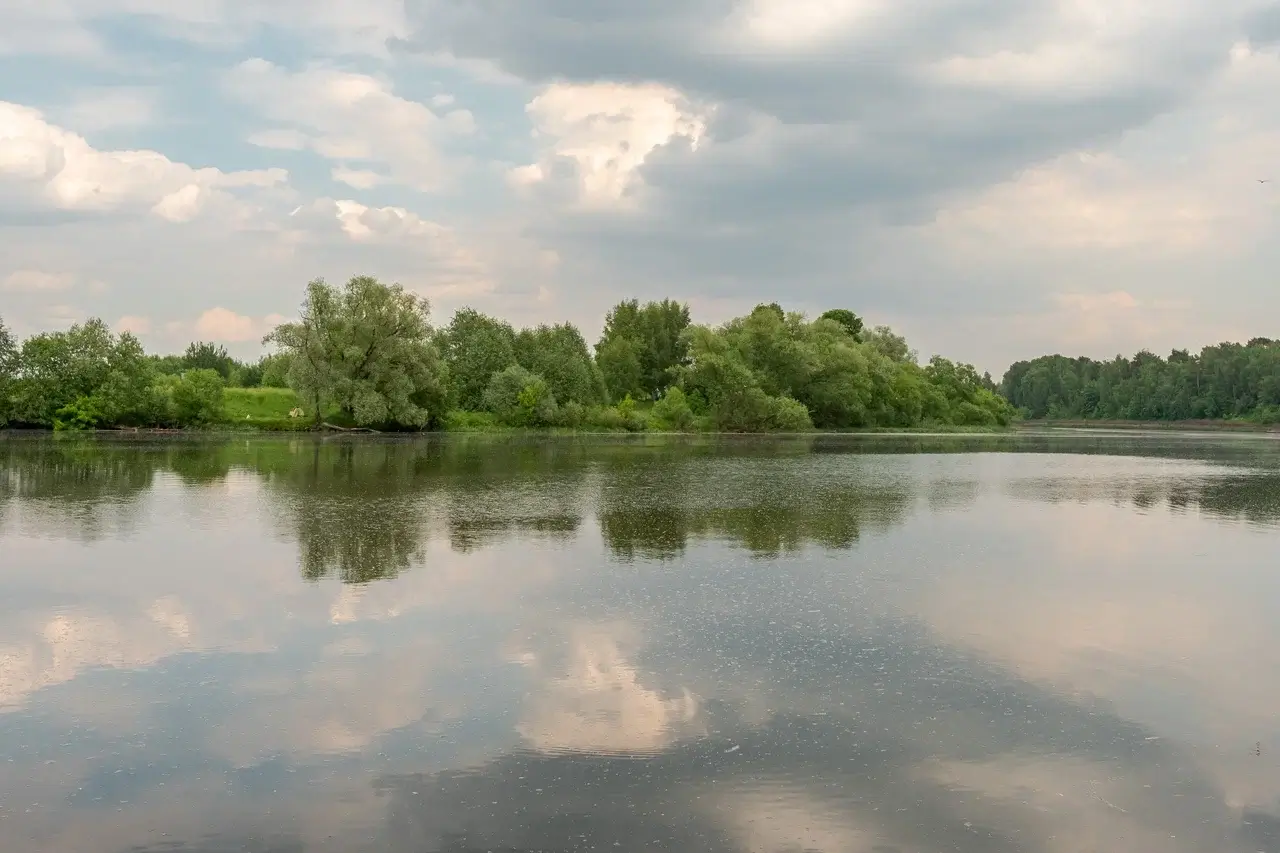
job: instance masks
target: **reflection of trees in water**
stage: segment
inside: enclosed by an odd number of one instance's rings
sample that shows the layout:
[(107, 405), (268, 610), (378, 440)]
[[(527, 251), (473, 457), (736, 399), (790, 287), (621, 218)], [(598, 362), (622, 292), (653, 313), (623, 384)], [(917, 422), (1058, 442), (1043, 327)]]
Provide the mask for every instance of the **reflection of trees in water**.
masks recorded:
[(347, 583), (364, 583), (395, 576), (421, 561), (426, 534), (422, 484), (419, 475), (421, 459), (404, 443), (323, 442), (311, 440), (252, 447), (253, 457), (247, 461), (263, 476), (272, 511), (298, 542), (300, 571), (308, 580), (334, 576)]
[(374, 441), (372, 440), (301, 441), (256, 447), (249, 464), (264, 477), (267, 493), (277, 502), (283, 523), (298, 540), (302, 574), (311, 579), (334, 575), (345, 582), (362, 583), (395, 576), (422, 561), (434, 521), (442, 520), (455, 550), (470, 551), (521, 530), (571, 535), (579, 527), (582, 484), (587, 456), (580, 448), (568, 444), (427, 439)]
[(0, 496), (6, 494), (30, 512), (30, 522), (54, 528), (58, 534), (93, 541), (134, 526), (141, 500), (152, 487), (156, 470), (163, 465), (164, 449), (151, 444), (113, 443), (100, 442), (88, 437), (53, 438), (10, 437), (0, 442)]
[(239, 833), (237, 834), (218, 834), (193, 842), (180, 842), (166, 841), (129, 848), (125, 853), (244, 853), (249, 850), (255, 853), (306, 853), (307, 846), (304, 841), (294, 838), (282, 838)]
[(1116, 504), (1130, 504), (1139, 509), (1149, 510), (1164, 506), (1176, 512), (1197, 511), (1216, 519), (1247, 522), (1271, 526), (1280, 521), (1280, 473), (1261, 470), (1216, 474), (1165, 475), (1157, 477), (1031, 478), (1011, 482), (1006, 488), (1011, 495), (1051, 503), (1075, 503), (1106, 502)]
[(684, 553), (690, 539), (725, 539), (759, 556), (774, 557), (815, 545), (837, 550), (853, 547), (865, 529), (882, 529), (902, 521), (914, 497), (909, 480), (870, 481), (855, 456), (853, 465), (809, 460), (780, 465), (777, 459), (744, 462), (738, 458), (699, 460), (693, 464), (669, 464), (660, 468), (629, 462), (610, 468), (602, 484), (599, 515), (603, 539), (614, 554), (623, 558), (672, 559)]

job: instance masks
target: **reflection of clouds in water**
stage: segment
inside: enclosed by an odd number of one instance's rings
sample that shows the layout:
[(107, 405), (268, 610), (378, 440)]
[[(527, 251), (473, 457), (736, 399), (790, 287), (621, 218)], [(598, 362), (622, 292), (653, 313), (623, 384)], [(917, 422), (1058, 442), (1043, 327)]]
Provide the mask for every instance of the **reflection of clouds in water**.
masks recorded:
[(332, 647), (305, 670), (290, 672), (275, 669), (259, 675), (236, 677), (231, 687), (237, 695), (252, 697), (252, 701), (236, 705), (225, 718), (211, 724), (201, 734), (208, 752), (238, 767), (249, 767), (273, 757), (286, 756), (292, 761), (305, 763), (321, 756), (364, 750), (384, 733), (421, 723), (432, 706), (434, 684), (439, 675), (441, 653), (437, 643), (420, 639), (398, 643), (394, 649), (371, 653), (375, 644), (367, 638), (350, 637)]
[(880, 832), (860, 814), (855, 816), (847, 803), (823, 798), (793, 781), (782, 779), (735, 787), (727, 791), (713, 792), (704, 806), (708, 819), (723, 826), (728, 836), (736, 840), (743, 853), (780, 853), (797, 850), (819, 853), (876, 853), (897, 848), (882, 846)]
[(664, 748), (693, 722), (699, 710), (696, 698), (686, 689), (673, 697), (645, 686), (636, 667), (624, 656), (616, 630), (604, 625), (578, 626), (570, 635), (568, 661), (557, 668), (536, 652), (525, 650), (516, 653), (513, 658), (537, 671), (543, 682), (530, 699), (518, 731), (535, 749), (546, 752), (638, 753), (653, 753)]
[[(1222, 848), (1224, 840), (1216, 829), (1222, 814), (1218, 802), (1186, 802), (1181, 819), (1170, 822), (1170, 791), (1178, 798), (1176, 768), (1141, 783), (1121, 767), (1071, 756), (1006, 755), (987, 760), (968, 762), (943, 760), (925, 762), (915, 770), (919, 779), (969, 795), (971, 822), (998, 825), (1041, 840), (1035, 849), (1044, 853), (1077, 853), (1089, 850), (1105, 850), (1117, 853), (1147, 853), (1154, 850), (1189, 853)], [(1197, 831), (1195, 818), (1204, 816), (1204, 828)], [(1225, 849), (1241, 849), (1230, 844)]]
[(96, 667), (131, 669), (149, 666), (170, 655), (190, 647), (191, 631), (189, 618), (182, 604), (171, 596), (154, 601), (139, 617), (125, 621), (118, 620), (108, 615), (78, 608), (66, 608), (42, 621), (26, 622), (33, 630), (23, 639), (0, 644), (0, 711), (20, 708), (34, 693), (44, 688), (73, 681), (82, 671)]
[(1066, 692), (1103, 697), (1123, 715), (1162, 734), (1190, 742), (1202, 771), (1215, 778), (1228, 805), (1280, 807), (1280, 768), (1274, 760), (1242, 760), (1260, 740), (1272, 756), (1279, 749), (1280, 649), (1275, 628), (1280, 622), (1280, 579), (1258, 569), (1274, 562), (1275, 543), (1270, 536), (1216, 520), (1173, 516), (1174, 510), (1156, 508), (1138, 516), (1126, 507), (1085, 503), (1081, 506), (1024, 504), (1008, 508), (998, 527), (1016, 527), (1022, 534), (1004, 541), (1002, 559), (979, 574), (944, 559), (935, 564), (933, 581), (904, 605), (921, 613), (934, 631), (947, 641), (1004, 664), (1026, 679)]

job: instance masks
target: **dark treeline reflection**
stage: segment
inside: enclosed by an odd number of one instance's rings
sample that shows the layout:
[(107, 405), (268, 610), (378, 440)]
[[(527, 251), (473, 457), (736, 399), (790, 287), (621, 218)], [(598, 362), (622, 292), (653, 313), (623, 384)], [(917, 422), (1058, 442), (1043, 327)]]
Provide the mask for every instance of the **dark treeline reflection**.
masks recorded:
[[(855, 545), (864, 529), (882, 529), (901, 521), (913, 501), (915, 484), (905, 478), (874, 480), (867, 477), (865, 466), (829, 463), (811, 456), (803, 460), (718, 459), (714, 462), (696, 461), (658, 467), (644, 457), (619, 460), (608, 467), (600, 485), (599, 521), (604, 541), (614, 555), (622, 558), (671, 559), (683, 554), (691, 538), (727, 541), (762, 557), (776, 557), (814, 544), (830, 549), (846, 549)], [(841, 462), (856, 461), (856, 457), (847, 457)]]
[(1103, 501), (1115, 504), (1129, 504), (1141, 510), (1150, 510), (1165, 507), (1175, 512), (1199, 512), (1211, 518), (1270, 526), (1280, 523), (1280, 473), (1260, 470), (1189, 477), (1180, 479), (1150, 477), (1079, 480), (1064, 478), (1027, 479), (1010, 483), (1009, 490), (1013, 496), (1055, 503), (1068, 502), (1081, 503)]
[[(1213, 442), (1168, 436), (1027, 434), (999, 436), (815, 436), (795, 438), (541, 438), (435, 437), (397, 440), (292, 438), (188, 439), (0, 438), (0, 503), (23, 507), (45, 532), (93, 541), (112, 531), (130, 529), (148, 494), (163, 485), (191, 490), (222, 486), (236, 473), (254, 476), (262, 488), (264, 518), (298, 546), (300, 571), (307, 579), (334, 577), (356, 584), (392, 577), (423, 561), (429, 539), (441, 535), (456, 552), (469, 552), (515, 535), (567, 540), (581, 534), (585, 519), (596, 516), (607, 551), (621, 559), (673, 559), (697, 539), (728, 542), (760, 557), (775, 557), (813, 545), (835, 550), (853, 547), (865, 532), (899, 524), (920, 495), (935, 509), (969, 505), (980, 492), (977, 481), (922, 482), (917, 474), (869, 462), (874, 455), (987, 452), (1116, 454), (1233, 463), (1248, 461), (1251, 471), (1176, 478), (1108, 479), (1053, 476), (1009, 483), (1015, 494), (1041, 500), (1123, 500), (1145, 508), (1161, 503), (1222, 518), (1273, 524), (1280, 516), (1279, 442), (1232, 440)], [(224, 498), (213, 488), (207, 500), (245, 500), (244, 491), (228, 490)]]
[(0, 502), (8, 504), (14, 501), (42, 512), (55, 514), (63, 520), (58, 532), (88, 541), (95, 541), (116, 531), (129, 529), (133, 526), (140, 502), (153, 486), (156, 472), (166, 468), (168, 454), (163, 448), (149, 447), (141, 449), (125, 444), (72, 441), (52, 441), (0, 440)]

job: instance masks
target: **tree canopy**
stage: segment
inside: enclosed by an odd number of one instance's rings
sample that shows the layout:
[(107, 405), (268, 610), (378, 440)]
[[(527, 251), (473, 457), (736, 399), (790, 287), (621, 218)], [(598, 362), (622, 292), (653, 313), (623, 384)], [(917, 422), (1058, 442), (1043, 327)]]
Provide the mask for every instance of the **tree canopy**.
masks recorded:
[(675, 380), (675, 370), (688, 360), (688, 345), (682, 333), (690, 326), (690, 313), (687, 305), (670, 300), (652, 301), (642, 304), (633, 299), (618, 303), (606, 316), (603, 332), (595, 347), (596, 358), (611, 400), (618, 401), (629, 395), (637, 399), (657, 399)]
[(453, 403), (463, 409), (472, 410), (481, 408), (485, 391), (494, 375), (516, 363), (515, 332), (509, 323), (482, 314), (467, 306), (456, 312), (449, 325), (442, 329), (439, 336), (439, 346), (449, 370), (453, 393)]
[(396, 285), (386, 285), (371, 276), (356, 276), (339, 289), (319, 279), (310, 282), (298, 322), (280, 325), (263, 340), (290, 354), (289, 384), (310, 399), (315, 421), (319, 422), (325, 401), (331, 402), (358, 424), (426, 427), (434, 415), (442, 415), (446, 392), (446, 369), (433, 341), (428, 302)]
[(1127, 359), (1119, 355), (1107, 361), (1051, 355), (1013, 364), (1004, 375), (1000, 390), (1030, 418), (1055, 418), (1165, 420), (1236, 418), (1270, 422), (1280, 421), (1280, 343), (1256, 337), (1246, 344), (1226, 343), (1206, 347), (1194, 355), (1185, 350), (1173, 350), (1167, 359), (1144, 350)]
[(745, 317), (735, 319), (716, 329), (695, 326), (689, 332), (690, 364), (682, 370), (682, 382), (696, 409), (701, 407), (719, 429), (742, 431), (801, 428), (807, 419), (820, 428), (889, 427), (912, 426), (925, 422), (942, 424), (993, 425), (1010, 423), (1014, 413), (1008, 403), (983, 385), (974, 368), (937, 358), (921, 369), (903, 340), (881, 326), (872, 341), (859, 342), (837, 318), (821, 318), (810, 323), (801, 315), (780, 313), (775, 305), (761, 305)]

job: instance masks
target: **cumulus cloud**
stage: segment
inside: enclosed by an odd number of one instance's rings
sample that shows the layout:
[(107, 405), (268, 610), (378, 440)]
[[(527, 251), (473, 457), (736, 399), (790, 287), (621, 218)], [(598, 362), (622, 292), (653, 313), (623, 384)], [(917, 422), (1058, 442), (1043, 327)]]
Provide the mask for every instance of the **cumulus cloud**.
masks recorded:
[(293, 73), (264, 59), (252, 59), (239, 64), (227, 77), (226, 88), (231, 95), (255, 106), (265, 119), (283, 126), (265, 128), (248, 137), (251, 142), (274, 148), (309, 149), (325, 158), (336, 161), (344, 174), (352, 164), (375, 164), (388, 170), (391, 178), (424, 191), (438, 189), (446, 177), (439, 146), (446, 135), (470, 132), (472, 121), (469, 113), (459, 110), (438, 116), (428, 105), (397, 96), (386, 79), (317, 66)]
[(706, 128), (706, 120), (679, 92), (664, 86), (599, 83), (583, 85), (550, 84), (526, 107), (535, 129), (535, 138), (548, 143), (541, 161), (510, 170), (509, 179), (517, 186), (538, 185), (555, 177), (560, 163), (571, 164), (572, 177), (578, 185), (572, 190), (586, 203), (596, 205), (624, 200), (637, 181), (638, 171), (652, 151), (679, 136), (695, 148)]
[(236, 199), (228, 190), (247, 187), (268, 188), (284, 183), (288, 174), (282, 169), (228, 172), (213, 168), (194, 168), (151, 150), (101, 151), (91, 147), (83, 137), (48, 122), (39, 110), (0, 101), (0, 210), (34, 211), (51, 210), (97, 213), (112, 211), (142, 212), (148, 210), (168, 220), (184, 221), (194, 217), (211, 197), (232, 205)]
[(259, 340), (276, 326), (287, 321), (286, 317), (276, 314), (260, 318), (244, 316), (219, 306), (204, 311), (195, 321), (193, 327), (195, 334), (202, 340), (218, 342), (238, 343)]
[[(1265, 211), (1240, 207), (1241, 195), (1217, 190), (1170, 154), (1170, 138), (1135, 151), (1129, 137), (1168, 116), (1216, 110), (1216, 122), (1258, 110), (1257, 84), (1245, 80), (1233, 51), (1257, 2), (1238, 0), (1212, 9), (1197, 3), (951, 0), (904, 6), (866, 0), (661, 2), (629, 7), (537, 0), (498, 13), (457, 0), (410, 0), (416, 31), (407, 47), (486, 61), (541, 88), (528, 107), (544, 156), (509, 173), (518, 188), (537, 189), (530, 233), (569, 260), (564, 275), (585, 282), (608, 276), (617, 286), (645, 292), (673, 281), (699, 296), (762, 298), (786, 291), (815, 311), (839, 299), (952, 345), (933, 316), (954, 316), (958, 306), (992, 315), (1008, 304), (1020, 311), (1054, 308), (1054, 293), (1073, 292), (1072, 283), (1036, 281), (1041, 271), (1020, 262), (1044, 246), (1090, 254), (1073, 262), (1079, 280), (1114, 251), (1219, 253), (1257, 243), (1270, 221)], [(1242, 193), (1240, 150), (1266, 150), (1259, 129), (1205, 140), (1184, 126), (1177, 137), (1194, 156), (1216, 160), (1215, 178), (1234, 180)], [(598, 197), (630, 198), (629, 210), (575, 216), (590, 186)], [(658, 102), (683, 105), (665, 125), (634, 105), (638, 92), (663, 93)], [(1126, 267), (1101, 284), (1103, 293), (1147, 287)]]
[(357, 248), (371, 260), (382, 257), (382, 264), (395, 260), (400, 268), (414, 273), (405, 284), (430, 295), (484, 293), (494, 288), (492, 273), (484, 256), (462, 239), (453, 228), (423, 218), (405, 208), (393, 206), (371, 207), (349, 199), (322, 198), (292, 211), (289, 219), (293, 229), (287, 236), (301, 247), (324, 245), (332, 247), (334, 238)]
[(116, 330), (120, 332), (127, 332), (136, 335), (143, 335), (151, 332), (151, 322), (148, 317), (132, 315), (127, 315), (118, 319), (115, 324)]
[(46, 272), (32, 269), (20, 269), (10, 273), (0, 280), (0, 289), (8, 291), (37, 292), (53, 292), (66, 290), (71, 287), (75, 279), (73, 275)]
[[(125, 44), (110, 38), (118, 26), (242, 58), (248, 43), (261, 56), (220, 71), (214, 92), (242, 112), (209, 122), (200, 150), (227, 151), (204, 170), (168, 158), (190, 157), (143, 136), (165, 118), (144, 103), (178, 103), (167, 90), (105, 89), (86, 79), (70, 104), (0, 107), (0, 223), (21, 223), (24, 236), (0, 233), (15, 268), (52, 269), (72, 227), (85, 266), (110, 266), (112, 275), (74, 271), (113, 284), (108, 317), (140, 310), (124, 301), (162, 292), (175, 303), (155, 317), (194, 316), (208, 306), (187, 290), (230, 287), (222, 304), (253, 317), (282, 310), (280, 292), (321, 273), (334, 280), (365, 271), (465, 301), (501, 295), (528, 320), (573, 319), (592, 335), (609, 304), (624, 296), (687, 298), (712, 322), (769, 298), (812, 313), (840, 304), (905, 331), (922, 353), (944, 352), (993, 370), (1047, 347), (1196, 346), (1224, 334), (1259, 335), (1255, 320), (1280, 308), (1269, 274), (1280, 258), (1271, 236), (1280, 217), (1280, 184), (1267, 184), (1280, 134), (1280, 18), (1267, 0), (1115, 0), (929, 0), (908, 7), (879, 0), (660, 0), (643, 4), (534, 0), (517, 4), (436, 0), (204, 1), (67, 0), (10, 13), (0, 52), (104, 59)], [(97, 151), (76, 134), (105, 130), (137, 136), (137, 151)], [(68, 222), (120, 212), (165, 231)], [(287, 35), (298, 50), (277, 54), (264, 34)], [(274, 166), (297, 163), (290, 186)], [(1105, 302), (1115, 293), (1129, 294), (1131, 308)], [(1207, 283), (1230, 298), (1202, 299)], [(364, 209), (336, 204), (353, 195)]]

